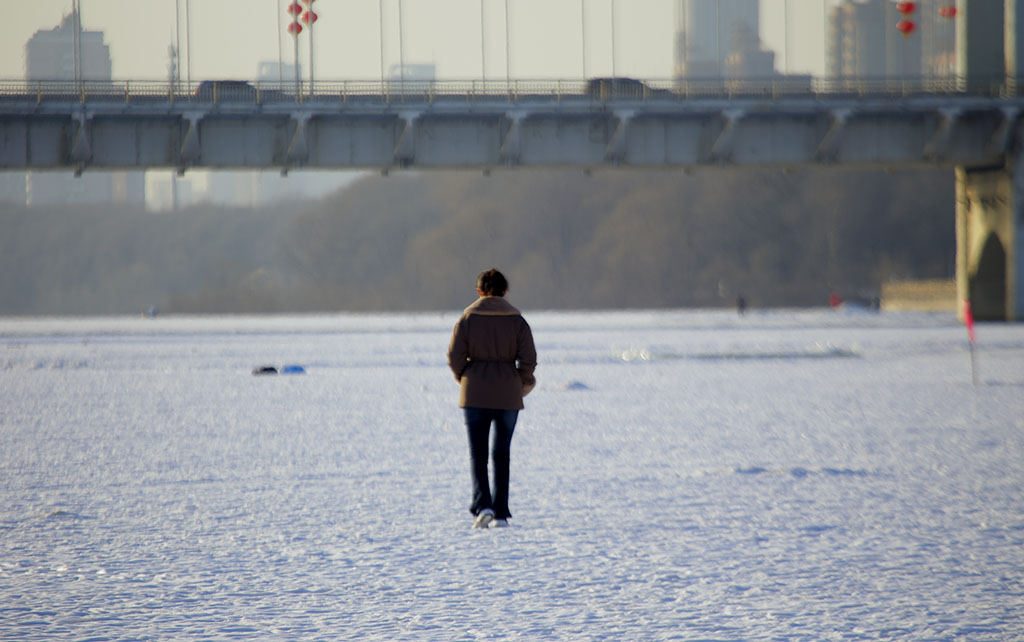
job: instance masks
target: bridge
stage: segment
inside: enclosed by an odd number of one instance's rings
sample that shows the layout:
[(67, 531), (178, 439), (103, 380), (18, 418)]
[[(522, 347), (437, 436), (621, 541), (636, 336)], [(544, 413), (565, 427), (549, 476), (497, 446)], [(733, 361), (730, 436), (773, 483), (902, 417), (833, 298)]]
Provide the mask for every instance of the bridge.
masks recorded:
[(369, 169), (386, 173), (398, 169), (471, 169), (481, 171), (522, 167), (578, 167), (587, 172), (607, 168), (775, 167), (783, 169), (812, 165), (877, 168), (942, 167), (957, 168), (957, 279), (960, 298), (971, 301), (977, 319), (1024, 319), (1024, 253), (1016, 250), (1024, 236), (1024, 175), (1019, 123), (1024, 104), (1013, 77), (968, 84), (958, 78), (834, 81), (783, 78), (724, 81), (605, 79), (566, 81), (419, 81), (317, 82), (315, 86), (280, 83), (216, 82), (184, 87), (181, 83), (0, 81), (0, 169), (86, 171), (96, 169), (168, 168), (182, 173), (192, 168), (275, 168), (285, 173), (294, 168)]
[(674, 167), (737, 165), (790, 166), (825, 164), (876, 166), (989, 165), (1000, 162), (1008, 150), (1024, 99), (1005, 83), (992, 83), (965, 94), (951, 78), (890, 81), (796, 81), (783, 79), (731, 81), (642, 81), (630, 79), (600, 79), (588, 81), (320, 82), (312, 91), (286, 83), (211, 82), (185, 92), (172, 83), (91, 82), (0, 82), (0, 169), (43, 169), (208, 168), (355, 168), (387, 171), (393, 168), (490, 168), (524, 166), (576, 166), (593, 169), (603, 166)]

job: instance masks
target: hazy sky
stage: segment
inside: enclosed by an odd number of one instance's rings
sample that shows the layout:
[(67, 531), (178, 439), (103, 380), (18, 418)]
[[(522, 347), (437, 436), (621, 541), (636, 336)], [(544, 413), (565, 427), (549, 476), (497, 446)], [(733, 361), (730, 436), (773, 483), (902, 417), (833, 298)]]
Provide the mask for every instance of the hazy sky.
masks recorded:
[[(403, 54), (399, 48), (399, 0), (316, 0), (315, 8), (320, 17), (315, 28), (315, 72), (318, 79), (379, 79), (381, 74), (381, 35), (383, 31), (385, 69), (398, 62), (435, 64), (438, 78), (475, 79), (481, 78), (481, 5), (483, 9), (483, 50), (487, 79), (504, 79), (506, 71), (505, 0), (401, 0)], [(669, 78), (672, 73), (673, 34), (676, 22), (676, 0), (544, 0), (509, 0), (509, 70), (512, 78), (582, 78), (585, 49), (586, 76), (609, 76), (613, 72), (612, 17), (614, 7), (614, 72), (622, 77)], [(182, 79), (187, 76), (185, 4), (191, 5), (191, 79), (255, 77), (259, 61), (278, 61), (280, 43), (285, 63), (293, 59), (293, 41), (277, 24), (286, 25), (289, 18), (283, 11), (289, 0), (177, 0), (181, 15)], [(168, 73), (168, 47), (176, 40), (176, 0), (81, 0), (84, 28), (103, 31), (112, 54), (114, 79), (165, 79)], [(761, 0), (763, 41), (777, 53), (777, 69), (821, 74), (823, 61), (824, 0)], [(0, 25), (0, 79), (24, 78), (24, 44), (37, 30), (54, 28), (71, 8), (72, 0), (3, 0), (9, 11)], [(305, 32), (300, 38), (300, 58), (306, 65), (309, 43)], [(581, 3), (586, 21), (581, 26)], [(383, 9), (383, 30), (379, 16)]]

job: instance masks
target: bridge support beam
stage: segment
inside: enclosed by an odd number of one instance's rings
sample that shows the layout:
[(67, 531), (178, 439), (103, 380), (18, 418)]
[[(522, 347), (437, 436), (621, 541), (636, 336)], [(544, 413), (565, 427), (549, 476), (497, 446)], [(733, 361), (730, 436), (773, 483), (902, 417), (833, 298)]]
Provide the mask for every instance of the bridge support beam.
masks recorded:
[(183, 119), (188, 123), (184, 139), (178, 152), (178, 166), (177, 170), (179, 175), (183, 175), (186, 168), (197, 164), (201, 158), (201, 146), (199, 138), (199, 124), (203, 117), (203, 113), (186, 113)]
[(77, 128), (73, 145), (71, 151), (71, 160), (74, 164), (74, 176), (79, 177), (92, 157), (92, 150), (90, 142), (89, 129), (89, 120), (83, 112), (77, 119)]
[(720, 133), (711, 148), (711, 157), (718, 163), (723, 165), (731, 162), (732, 158), (740, 122), (746, 115), (746, 110), (727, 110), (723, 112), (723, 125)]
[(616, 126), (611, 136), (605, 151), (605, 161), (609, 162), (616, 166), (622, 163), (625, 158), (628, 144), (628, 137), (630, 125), (635, 113), (634, 111), (615, 111)]
[(522, 130), (521, 123), (527, 115), (524, 111), (506, 113), (506, 118), (509, 122), (509, 129), (505, 134), (499, 152), (499, 158), (507, 167), (512, 167), (518, 164), (520, 160), (522, 147)]
[(831, 163), (835, 162), (837, 154), (845, 128), (852, 110), (848, 109), (833, 109), (830, 113), (830, 126), (825, 136), (818, 145), (815, 157), (819, 162), (826, 163)]
[(309, 157), (309, 148), (306, 133), (307, 125), (311, 117), (308, 113), (293, 114), (292, 119), (295, 124), (295, 129), (286, 154), (287, 160), (295, 165), (300, 165), (306, 162)]
[(396, 165), (403, 168), (412, 165), (415, 160), (416, 152), (416, 134), (417, 122), (420, 116), (421, 112), (415, 111), (409, 111), (399, 114), (399, 121), (402, 125), (402, 130), (398, 136), (394, 149), (393, 158)]
[(942, 162), (945, 158), (946, 153), (955, 128), (962, 115), (962, 110), (957, 108), (940, 110), (940, 123), (937, 131), (925, 148), (923, 153), (924, 157), (936, 163)]
[(957, 290), (959, 299), (970, 301), (974, 318), (1003, 321), (1024, 320), (1024, 155), (1018, 147), (1002, 167), (975, 169), (960, 167), (956, 170), (957, 192), (956, 223), (957, 253)]

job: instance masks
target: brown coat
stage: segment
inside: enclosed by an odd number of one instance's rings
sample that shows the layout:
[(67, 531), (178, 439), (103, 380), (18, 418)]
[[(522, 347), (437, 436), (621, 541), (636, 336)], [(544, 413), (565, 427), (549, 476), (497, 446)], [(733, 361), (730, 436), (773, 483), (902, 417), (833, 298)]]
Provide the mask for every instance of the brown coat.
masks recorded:
[(535, 385), (536, 352), (530, 327), (519, 311), (501, 297), (491, 296), (480, 298), (466, 309), (454, 328), (448, 351), (448, 364), (460, 386), (459, 407), (472, 407), (494, 409), (523, 409), (523, 398)]

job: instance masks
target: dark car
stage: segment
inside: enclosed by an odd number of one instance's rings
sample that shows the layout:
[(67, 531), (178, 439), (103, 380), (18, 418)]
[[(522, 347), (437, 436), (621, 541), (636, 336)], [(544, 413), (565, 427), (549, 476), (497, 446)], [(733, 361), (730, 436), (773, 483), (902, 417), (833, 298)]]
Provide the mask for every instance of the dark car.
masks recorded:
[(608, 77), (604, 78), (592, 78), (587, 81), (585, 92), (588, 97), (604, 102), (612, 100), (643, 101), (655, 98), (663, 99), (673, 97), (673, 93), (669, 89), (657, 87), (640, 80), (626, 77)]
[(617, 99), (643, 99), (645, 87), (643, 81), (625, 77), (610, 77), (608, 78), (592, 78), (588, 80), (586, 90), (587, 95), (602, 100)]
[(242, 102), (255, 103), (262, 102), (262, 92), (257, 87), (246, 81), (234, 80), (208, 80), (200, 83), (194, 93), (195, 98), (202, 101), (218, 103), (229, 102)]

